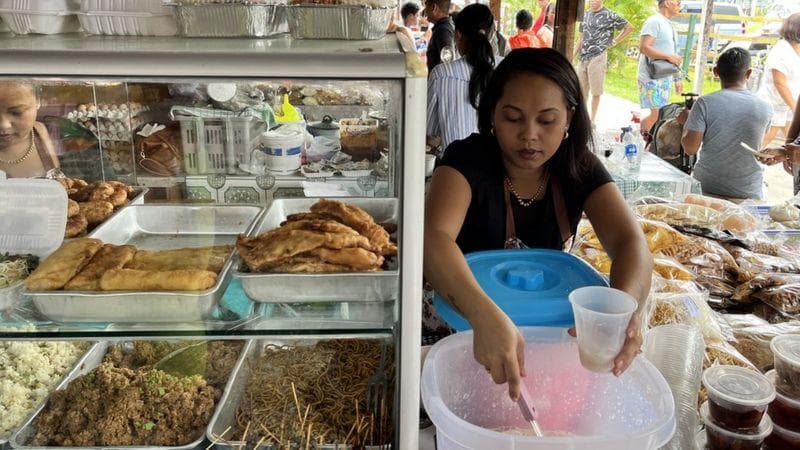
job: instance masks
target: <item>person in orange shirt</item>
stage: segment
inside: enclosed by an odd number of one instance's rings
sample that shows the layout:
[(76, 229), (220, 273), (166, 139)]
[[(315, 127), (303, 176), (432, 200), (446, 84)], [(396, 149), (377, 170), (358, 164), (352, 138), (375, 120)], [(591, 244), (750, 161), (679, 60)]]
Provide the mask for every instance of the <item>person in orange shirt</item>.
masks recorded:
[(528, 10), (522, 9), (516, 15), (516, 25), (519, 31), (508, 39), (510, 47), (513, 49), (522, 48), (534, 48), (538, 47), (539, 40), (531, 29), (533, 25), (533, 16)]

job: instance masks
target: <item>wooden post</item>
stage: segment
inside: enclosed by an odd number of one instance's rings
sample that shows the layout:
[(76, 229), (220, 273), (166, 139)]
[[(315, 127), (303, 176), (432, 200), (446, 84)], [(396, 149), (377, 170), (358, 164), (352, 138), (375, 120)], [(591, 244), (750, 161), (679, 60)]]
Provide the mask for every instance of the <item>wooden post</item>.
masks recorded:
[(502, 7), (501, 9), (502, 0), (489, 0), (489, 6), (493, 16), (497, 23), (499, 27), (502, 27), (502, 19), (501, 15)]
[[(714, 1), (715, 0), (705, 0), (705, 4), (702, 11), (702, 20), (703, 24), (701, 34), (698, 40), (696, 56), (694, 77), (692, 89), (693, 93), (702, 94), (702, 91), (705, 79), (705, 72), (707, 56), (707, 51), (710, 38)], [(688, 89), (688, 85), (683, 88)]]
[(584, 9), (584, 0), (558, 0), (556, 6), (556, 11), (554, 35), (554, 48), (566, 56), (571, 60), (574, 51), (576, 27), (575, 25), (578, 19), (582, 14)]

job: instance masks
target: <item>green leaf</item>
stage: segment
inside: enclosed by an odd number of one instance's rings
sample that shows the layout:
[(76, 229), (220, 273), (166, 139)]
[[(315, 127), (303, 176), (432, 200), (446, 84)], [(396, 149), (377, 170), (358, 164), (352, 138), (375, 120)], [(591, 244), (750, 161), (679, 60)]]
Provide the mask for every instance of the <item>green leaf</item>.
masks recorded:
[(152, 422), (148, 422), (144, 424), (143, 428), (148, 431), (152, 430), (155, 426), (156, 425)]

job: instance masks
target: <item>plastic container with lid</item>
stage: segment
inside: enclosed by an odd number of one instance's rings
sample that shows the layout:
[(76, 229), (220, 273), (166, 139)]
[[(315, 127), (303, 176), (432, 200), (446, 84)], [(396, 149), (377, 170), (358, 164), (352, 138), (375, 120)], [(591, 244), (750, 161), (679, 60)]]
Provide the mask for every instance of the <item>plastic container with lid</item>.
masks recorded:
[[(790, 431), (800, 433), (800, 400), (795, 400), (783, 394), (780, 389), (776, 389), (776, 397), (768, 408), (768, 412), (774, 424)], [(774, 384), (776, 380), (776, 374), (773, 369), (764, 375)]]
[(80, 22), (85, 31), (91, 34), (110, 35), (168, 36), (177, 35), (177, 24), (170, 8), (163, 4), (162, 0), (139, 0), (135, 1), (123, 0), (81, 0), (81, 12), (78, 13)]
[(737, 433), (724, 428), (714, 423), (709, 412), (709, 403), (705, 402), (700, 409), (700, 415), (705, 425), (706, 437), (706, 444), (704, 448), (708, 450), (760, 450), (765, 439), (769, 436), (773, 429), (773, 425), (768, 415), (764, 415), (759, 423), (757, 428), (750, 434)]
[[(296, 171), (301, 167), (302, 155), (305, 139), (304, 132), (292, 126), (282, 126), (272, 130), (265, 132), (261, 135), (260, 143), (259, 147), (254, 152), (258, 151), (262, 152), (264, 164), (267, 170), (282, 173), (290, 173)], [(251, 161), (259, 159), (251, 157)]]
[(723, 365), (709, 367), (703, 374), (702, 381), (707, 390), (710, 415), (710, 420), (717, 425), (733, 432), (752, 433), (757, 431), (768, 405), (775, 397), (775, 389), (765, 376), (754, 370), (735, 366)]
[[(0, 181), (0, 253), (19, 254), (33, 254), (42, 258), (56, 250), (62, 244), (67, 218), (67, 195), (62, 185), (53, 180), (35, 179), (9, 179)], [(21, 297), (23, 281), (8, 286), (0, 289), (0, 310), (9, 308)]]
[(80, 25), (76, 13), (80, 8), (79, 0), (0, 0), (0, 16), (13, 32), (17, 34), (56, 34), (74, 32), (79, 31)]
[(771, 342), (770, 347), (774, 355), (774, 363), (776, 374), (776, 387), (791, 397), (796, 399), (800, 399), (800, 335), (796, 334), (776, 336)]
[[(522, 250), (497, 250), (477, 252), (466, 255), (466, 260), (473, 274), (484, 291), (512, 320), (517, 326), (545, 326), (568, 327), (573, 325), (574, 319), (571, 305), (568, 300), (568, 294), (579, 287), (590, 286), (606, 286), (607, 282), (602, 276), (582, 260), (570, 254), (560, 251), (540, 249), (524, 249)], [(434, 298), (434, 304), (440, 316), (452, 327), (459, 331), (470, 329), (469, 323), (457, 313), (437, 294)]]
[(421, 394), (427, 412), (436, 426), (436, 442), (438, 450), (487, 449), (499, 450), (580, 449), (605, 450), (643, 450), (661, 448), (675, 432), (674, 402), (668, 385), (656, 368), (644, 358), (636, 358), (626, 372), (619, 377), (589, 372), (580, 365), (576, 341), (563, 328), (521, 327), (520, 331), (525, 342), (525, 364), (527, 375), (523, 380), (529, 392), (545, 437), (538, 437), (510, 434), (516, 431), (531, 431), (530, 424), (524, 420), (517, 403), (510, 400), (507, 385), (496, 385), (483, 367), (473, 359), (473, 332), (463, 332), (446, 337), (433, 346), (425, 361), (421, 383)]
[(794, 432), (784, 428), (773, 422), (773, 429), (771, 434), (766, 438), (763, 449), (767, 450), (800, 450), (800, 433)]

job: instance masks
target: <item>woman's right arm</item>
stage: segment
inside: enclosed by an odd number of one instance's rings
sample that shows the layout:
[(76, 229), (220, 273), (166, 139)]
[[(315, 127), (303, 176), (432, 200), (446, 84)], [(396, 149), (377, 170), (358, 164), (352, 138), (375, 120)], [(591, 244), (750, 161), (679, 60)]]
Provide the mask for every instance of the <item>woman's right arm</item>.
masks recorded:
[(477, 362), (490, 370), (493, 380), (498, 384), (509, 382), (509, 395), (515, 402), (519, 394), (520, 377), (524, 375), (524, 340), (512, 322), (483, 291), (472, 274), (462, 253), (455, 241), (464, 222), (471, 199), (471, 190), (468, 182), (461, 173), (451, 167), (443, 166), (435, 170), (426, 202), (424, 248), (424, 273), (427, 280), (448, 303), (471, 324), (474, 331), (474, 355)]

